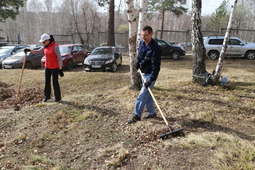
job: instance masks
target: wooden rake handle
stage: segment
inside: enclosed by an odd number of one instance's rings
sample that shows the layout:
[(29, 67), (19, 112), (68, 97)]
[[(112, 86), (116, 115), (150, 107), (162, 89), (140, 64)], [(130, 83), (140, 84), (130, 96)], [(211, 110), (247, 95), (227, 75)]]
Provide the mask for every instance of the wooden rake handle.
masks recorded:
[(23, 61), (21, 74), (18, 87), (16, 97), (16, 105), (18, 103), (20, 95), (21, 84), (23, 76), (24, 69), (26, 61), (27, 55), (27, 54), (26, 52), (23, 60)]
[[(153, 100), (155, 103), (157, 107), (165, 122), (168, 127), (169, 125), (168, 121), (167, 121), (165, 116), (159, 106), (149, 86), (148, 88), (147, 88), (153, 99)], [(138, 70), (144, 82), (146, 82), (146, 81), (140, 69)]]

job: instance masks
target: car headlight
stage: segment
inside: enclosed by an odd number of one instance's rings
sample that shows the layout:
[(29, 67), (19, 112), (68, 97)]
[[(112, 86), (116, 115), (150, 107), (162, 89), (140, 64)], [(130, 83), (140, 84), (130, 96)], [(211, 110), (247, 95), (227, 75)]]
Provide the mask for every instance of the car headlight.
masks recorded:
[(84, 64), (89, 65), (90, 64), (88, 60), (86, 58), (84, 61)]
[(114, 61), (114, 59), (110, 59), (112, 60), (108, 60), (104, 63), (107, 64), (115, 62)]

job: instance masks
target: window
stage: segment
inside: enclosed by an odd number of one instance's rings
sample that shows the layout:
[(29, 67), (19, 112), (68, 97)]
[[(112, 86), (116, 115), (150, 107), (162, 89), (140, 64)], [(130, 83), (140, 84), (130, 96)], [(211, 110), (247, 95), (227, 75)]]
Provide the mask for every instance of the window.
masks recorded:
[(74, 46), (72, 52), (74, 52), (74, 53), (78, 51), (78, 50), (77, 46)]
[(84, 47), (82, 46), (78, 46), (78, 51), (80, 51), (84, 50)]
[(208, 43), (208, 44), (215, 45), (222, 45), (223, 44), (223, 40), (225, 39), (210, 39)]
[(229, 45), (240, 45), (241, 41), (240, 41), (236, 39), (230, 39), (229, 41)]
[(163, 41), (159, 41), (158, 39), (158, 45), (163, 46), (168, 46), (166, 45), (168, 44)]

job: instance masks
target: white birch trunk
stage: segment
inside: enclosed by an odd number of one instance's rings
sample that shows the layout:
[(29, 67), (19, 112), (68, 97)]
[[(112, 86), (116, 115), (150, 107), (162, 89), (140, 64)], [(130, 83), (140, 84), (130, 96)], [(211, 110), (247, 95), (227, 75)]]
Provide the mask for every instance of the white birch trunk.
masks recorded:
[(213, 82), (218, 82), (221, 75), (221, 72), (223, 68), (223, 61), (225, 57), (227, 46), (228, 48), (228, 45), (230, 33), (232, 26), (232, 20), (235, 8), (236, 8), (237, 2), (239, 0), (234, 0), (234, 4), (231, 7), (231, 11), (229, 20), (227, 30), (225, 34), (225, 36), (223, 44), (221, 51), (216, 67), (215, 72), (213, 76)]
[(131, 88), (136, 89), (140, 88), (139, 87), (139, 79), (135, 65), (136, 59), (136, 55), (137, 50), (136, 46), (137, 28), (137, 23), (138, 15), (136, 10), (135, 9), (134, 4), (134, 0), (126, 0), (127, 10), (128, 19), (129, 33), (129, 48), (130, 64), (131, 82)]
[(147, 18), (146, 14), (147, 16), (148, 6), (148, 0), (140, 0), (139, 16), (138, 26), (137, 39), (137, 44), (138, 46), (140, 39), (141, 41), (141, 32), (147, 21), (146, 17)]

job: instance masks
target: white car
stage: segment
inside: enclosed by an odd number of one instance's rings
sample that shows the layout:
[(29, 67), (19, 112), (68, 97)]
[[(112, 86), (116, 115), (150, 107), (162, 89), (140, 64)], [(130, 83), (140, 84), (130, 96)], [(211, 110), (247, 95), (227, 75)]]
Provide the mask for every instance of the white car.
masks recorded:
[[(229, 57), (245, 57), (249, 59), (255, 59), (255, 43), (248, 43), (236, 37), (230, 37), (228, 46), (226, 50), (226, 56)], [(204, 45), (206, 50), (206, 54), (213, 60), (217, 59), (219, 56), (221, 51), (224, 38), (223, 36), (211, 36), (209, 37), (204, 37)]]
[(0, 47), (0, 67), (2, 67), (2, 61), (9, 57), (19, 50), (26, 47), (27, 46), (24, 45), (20, 46), (4, 46)]

